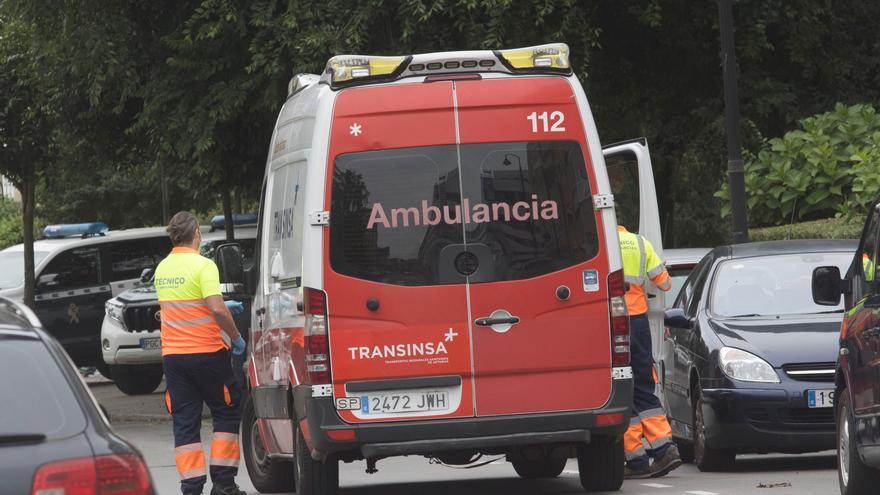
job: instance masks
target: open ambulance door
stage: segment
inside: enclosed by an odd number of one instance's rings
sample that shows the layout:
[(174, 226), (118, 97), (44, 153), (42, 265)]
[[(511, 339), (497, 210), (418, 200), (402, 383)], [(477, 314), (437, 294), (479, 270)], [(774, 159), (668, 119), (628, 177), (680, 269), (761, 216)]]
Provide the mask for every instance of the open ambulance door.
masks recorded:
[[(617, 221), (631, 232), (636, 232), (650, 241), (659, 256), (663, 257), (662, 235), (661, 231), (658, 205), (647, 139), (641, 138), (602, 147), (610, 184), (614, 197)], [(649, 283), (646, 288), (648, 295), (649, 317), (652, 334), (652, 346), (655, 362), (659, 362), (663, 334), (665, 299), (665, 293)]]

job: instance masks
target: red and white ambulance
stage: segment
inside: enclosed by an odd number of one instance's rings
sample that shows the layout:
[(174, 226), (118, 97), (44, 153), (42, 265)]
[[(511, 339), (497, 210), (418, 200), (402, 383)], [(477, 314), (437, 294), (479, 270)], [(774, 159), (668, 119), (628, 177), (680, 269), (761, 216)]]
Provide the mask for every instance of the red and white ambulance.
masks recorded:
[[(244, 408), (243, 439), (248, 470), (258, 490), (324, 494), (336, 492), (340, 462), (366, 460), (369, 472), (381, 458), (419, 454), (449, 464), (468, 464), (481, 455), (505, 456), (524, 479), (558, 477), (569, 458), (577, 458), (582, 486), (588, 491), (618, 490), (623, 478), (622, 434), (629, 422), (632, 392), (628, 329), (614, 199), (606, 163), (619, 167), (620, 195), (636, 228), (660, 248), (656, 201), (647, 147), (643, 140), (619, 144), (603, 152), (585, 93), (571, 70), (567, 45), (554, 44), (524, 49), (436, 53), (397, 57), (339, 56), (330, 59), (324, 74), (295, 76), (274, 130), (264, 184), (256, 265), (242, 274), (254, 297), (247, 372), (250, 394)], [(234, 245), (220, 252), (221, 271), (234, 272)]]

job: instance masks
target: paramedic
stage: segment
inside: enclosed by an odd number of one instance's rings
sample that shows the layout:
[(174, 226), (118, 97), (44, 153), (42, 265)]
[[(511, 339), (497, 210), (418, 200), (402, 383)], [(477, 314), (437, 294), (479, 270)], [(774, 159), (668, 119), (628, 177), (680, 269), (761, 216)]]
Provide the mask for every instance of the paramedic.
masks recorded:
[(209, 471), (212, 481), (211, 495), (244, 494), (234, 482), (240, 458), (239, 435), (240, 412), (239, 405), (240, 392), (232, 372), (229, 351), (221, 336), (221, 329), (231, 340), (233, 354), (240, 355), (245, 351), (245, 343), (235, 325), (229, 309), (241, 312), (241, 304), (231, 301), (225, 304), (221, 295), (218, 270), (214, 262), (198, 253), (201, 237), (197, 218), (189, 212), (179, 212), (173, 216), (167, 228), (173, 245), (171, 253), (156, 268), (154, 281), (161, 310), (161, 336), (163, 364), (167, 387), (165, 398), (167, 407), (172, 416), (175, 448), (175, 461), (181, 480), (181, 489), (184, 494), (201, 494), (207, 478), (206, 464), (200, 434), (203, 403), (207, 403), (213, 417), (213, 436), (211, 444)]
[[(655, 393), (656, 381), (654, 373), (651, 332), (647, 315), (648, 307), (645, 289), (648, 280), (664, 292), (671, 289), (671, 280), (663, 262), (656, 253), (651, 243), (639, 235), (630, 233), (620, 225), (618, 229), (625, 278), (628, 288), (625, 296), (630, 319), (631, 356), (634, 384), (633, 418), (624, 438), (626, 461), (625, 477), (630, 478), (661, 477), (681, 465), (678, 449), (672, 441), (671, 429), (659, 400)], [(643, 437), (647, 441), (648, 451), (643, 444)]]

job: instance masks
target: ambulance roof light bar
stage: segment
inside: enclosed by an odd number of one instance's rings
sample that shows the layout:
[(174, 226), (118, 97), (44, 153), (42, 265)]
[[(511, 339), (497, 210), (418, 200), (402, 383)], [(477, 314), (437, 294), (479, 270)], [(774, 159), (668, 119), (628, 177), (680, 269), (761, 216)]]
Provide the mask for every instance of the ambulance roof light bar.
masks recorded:
[(46, 226), (43, 231), (44, 237), (52, 239), (59, 239), (74, 236), (80, 236), (83, 238), (94, 236), (104, 236), (109, 229), (105, 223), (99, 222), (93, 222), (89, 223), (69, 224), (59, 224)]
[(408, 56), (386, 57), (351, 55), (342, 55), (330, 58), (322, 79), (335, 89), (353, 85), (395, 80), (404, 77), (423, 76), (461, 72), (469, 73), (480, 72), (498, 72), (514, 74), (533, 74), (548, 73), (571, 74), (571, 67), (568, 46), (562, 42), (531, 47), (493, 51), (488, 50), (432, 53)]

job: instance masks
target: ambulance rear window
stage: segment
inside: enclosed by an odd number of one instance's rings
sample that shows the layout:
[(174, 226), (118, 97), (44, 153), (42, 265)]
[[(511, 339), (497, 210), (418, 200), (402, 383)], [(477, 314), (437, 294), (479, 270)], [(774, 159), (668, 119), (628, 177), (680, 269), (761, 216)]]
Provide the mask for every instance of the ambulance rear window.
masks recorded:
[[(525, 279), (557, 271), (594, 258), (598, 252), (598, 238), (589, 179), (580, 145), (573, 141), (535, 141), (437, 146), (352, 153), (338, 156), (334, 163), (330, 223), (331, 266), (337, 273), (382, 283), (419, 286), (469, 282), (474, 283)], [(474, 255), (464, 260), (459, 255), (465, 251)]]

